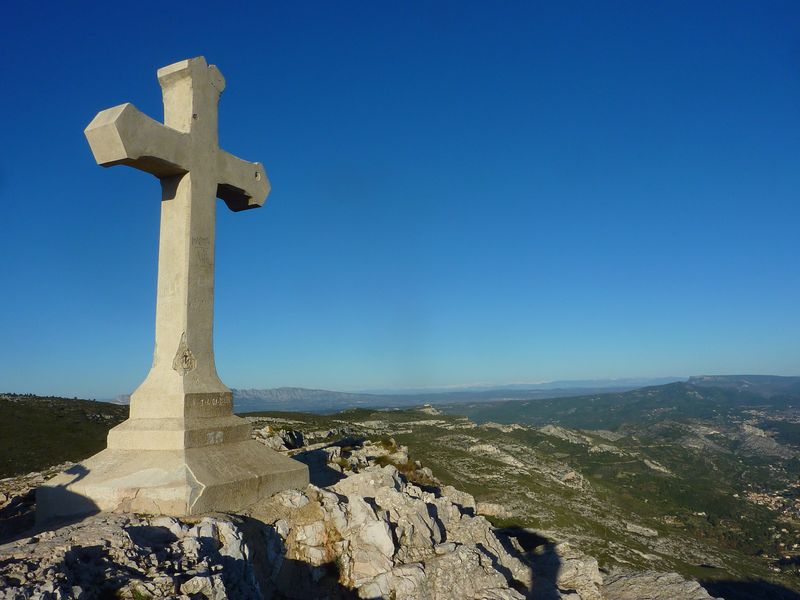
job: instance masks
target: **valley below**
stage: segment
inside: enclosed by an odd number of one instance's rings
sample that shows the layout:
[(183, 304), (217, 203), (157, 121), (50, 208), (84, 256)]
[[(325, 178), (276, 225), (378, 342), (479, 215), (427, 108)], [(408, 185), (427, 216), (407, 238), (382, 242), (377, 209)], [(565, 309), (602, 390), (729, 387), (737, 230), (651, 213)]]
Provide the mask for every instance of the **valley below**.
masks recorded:
[[(674, 573), (687, 581), (698, 581), (712, 596), (729, 599), (800, 599), (800, 404), (794, 391), (715, 379), (673, 383), (634, 390), (566, 398), (497, 402), (465, 402), (394, 409), (357, 408), (332, 414), (264, 411), (245, 413), (257, 440), (310, 464), (312, 483), (325, 489), (366, 469), (395, 468), (399, 476), (425, 490), (455, 489), (474, 499), (474, 513), (488, 519), (499, 538), (516, 539), (536, 575), (546, 548), (568, 548), (595, 560), (605, 586), (632, 573)], [(36, 472), (66, 461), (74, 461), (104, 447), (104, 432), (124, 418), (127, 407), (85, 401), (5, 395), (0, 398), (0, 438), (3, 442), (0, 520), (0, 537), (11, 539), (13, 530), (31, 523), (32, 489)], [(42, 443), (21, 443), (27, 432), (42, 428), (48, 433)], [(77, 447), (71, 437), (83, 430)]]
[(671, 422), (613, 430), (572, 429), (553, 424), (538, 426), (490, 421), (479, 424), (466, 417), (447, 415), (430, 406), (417, 410), (379, 411), (356, 410), (330, 416), (273, 413), (248, 417), (286, 420), (281, 425), (290, 428), (348, 427), (364, 437), (388, 439), (409, 447), (410, 455), (432, 470), (442, 483), (458, 487), (476, 497), (478, 508), (497, 528), (520, 527), (536, 532), (543, 539), (567, 543), (596, 558), (604, 571), (635, 570), (673, 571), (702, 583), (714, 595), (727, 598), (799, 598), (800, 531), (797, 464), (794, 447), (774, 440), (778, 436), (756, 426), (766, 418), (773, 422), (793, 423), (761, 410), (724, 428), (705, 421)]

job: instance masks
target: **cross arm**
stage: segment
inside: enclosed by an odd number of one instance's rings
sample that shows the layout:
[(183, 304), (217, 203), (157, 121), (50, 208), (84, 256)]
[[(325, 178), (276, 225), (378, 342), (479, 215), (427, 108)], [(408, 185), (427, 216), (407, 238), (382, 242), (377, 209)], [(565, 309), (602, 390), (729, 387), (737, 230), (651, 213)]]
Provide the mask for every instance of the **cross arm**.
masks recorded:
[(220, 149), (218, 153), (218, 179), (217, 196), (224, 201), (233, 212), (262, 206), (271, 188), (267, 175), (262, 164), (245, 161), (234, 156)]
[(147, 116), (130, 103), (127, 103), (99, 112), (84, 131), (97, 163), (105, 167), (121, 164), (131, 166), (150, 173), (160, 178), (184, 173), (189, 170), (188, 152), (189, 148), (189, 135), (163, 125)]

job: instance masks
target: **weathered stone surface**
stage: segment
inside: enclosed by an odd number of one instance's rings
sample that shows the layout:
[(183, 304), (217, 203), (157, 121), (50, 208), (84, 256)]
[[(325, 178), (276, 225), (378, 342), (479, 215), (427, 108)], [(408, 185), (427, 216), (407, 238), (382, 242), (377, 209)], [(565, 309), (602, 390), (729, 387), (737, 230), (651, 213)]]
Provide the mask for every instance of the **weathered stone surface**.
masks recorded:
[[(344, 471), (341, 480), (324, 488), (312, 484), (301, 490), (286, 490), (253, 504), (240, 516), (217, 514), (193, 518), (153, 517), (107, 514), (90, 517), (80, 523), (29, 535), (0, 548), (0, 599), (92, 597), (115, 594), (119, 598), (331, 598), (393, 598), (397, 600), (518, 599), (629, 600), (633, 598), (709, 600), (703, 588), (672, 573), (616, 573), (604, 582), (596, 561), (571, 545), (550, 543), (545, 538), (526, 544), (537, 532), (515, 529), (496, 531), (484, 517), (475, 515), (475, 498), (452, 487), (426, 487), (413, 483), (392, 466), (378, 466), (371, 460), (358, 472)], [(34, 474), (0, 486), (0, 491), (13, 502), (38, 477)], [(339, 452), (321, 452), (333, 460), (342, 458)]]
[(489, 502), (478, 502), (476, 508), (476, 512), (481, 515), (499, 517), (503, 518), (510, 517), (512, 513), (507, 507), (501, 504)]
[(639, 573), (619, 574), (608, 578), (603, 587), (604, 597), (609, 600), (713, 600), (705, 589), (696, 582), (683, 579), (678, 573), (643, 572)]
[(510, 586), (507, 580), (492, 564), (492, 558), (474, 547), (459, 546), (452, 552), (429, 559), (423, 563), (402, 564), (389, 572), (380, 575), (360, 587), (358, 591), (361, 598), (395, 598), (407, 600), (421, 600), (430, 598), (521, 600), (525, 597)]
[[(531, 584), (529, 568), (505, 549), (488, 522), (443, 495), (425, 491), (404, 479), (393, 466), (368, 466), (362, 472), (351, 474), (325, 490), (311, 485), (305, 493), (309, 503), (286, 502), (287, 491), (254, 508), (251, 515), (280, 529), (290, 557), (317, 566), (334, 563), (340, 568), (339, 581), (349, 588), (356, 588), (362, 597), (373, 597), (377, 594), (398, 598), (522, 598), (513, 586), (527, 589)], [(472, 497), (451, 488), (448, 493), (467, 505), (474, 504)]]
[(557, 576), (556, 583), (560, 589), (576, 591), (582, 600), (602, 600), (603, 596), (601, 590), (603, 579), (596, 559), (585, 555), (568, 544), (562, 543), (554, 546), (553, 556), (557, 556), (560, 563)]
[(476, 502), (473, 496), (465, 492), (458, 490), (451, 486), (444, 486), (440, 488), (441, 490), (441, 495), (462, 508), (462, 510), (476, 512)]
[(0, 598), (95, 598), (115, 596), (123, 599), (178, 597), (183, 594), (198, 598), (256, 598), (261, 596), (252, 563), (238, 526), (231, 521), (209, 517), (195, 523), (183, 523), (174, 519), (150, 519), (118, 514), (105, 514), (87, 518), (82, 522), (52, 531), (44, 531), (31, 538), (0, 546), (3, 563), (0, 567)]
[[(232, 393), (217, 376), (212, 343), (216, 198), (222, 198), (233, 211), (261, 206), (271, 189), (262, 165), (241, 160), (218, 148), (217, 105), (226, 82), (217, 68), (200, 57), (173, 64), (157, 71), (163, 95), (165, 124), (157, 123), (128, 103), (100, 112), (84, 130), (96, 160), (101, 166), (128, 165), (154, 175), (161, 181), (162, 193), (154, 359), (147, 378), (130, 397), (130, 418), (108, 432), (108, 448), (51, 480), (40, 488), (37, 513), (40, 520), (60, 516), (108, 511), (188, 515), (215, 510), (236, 510), (282, 489), (307, 485), (308, 467), (251, 440), (248, 422), (232, 414)], [(287, 448), (297, 440), (282, 440)]]

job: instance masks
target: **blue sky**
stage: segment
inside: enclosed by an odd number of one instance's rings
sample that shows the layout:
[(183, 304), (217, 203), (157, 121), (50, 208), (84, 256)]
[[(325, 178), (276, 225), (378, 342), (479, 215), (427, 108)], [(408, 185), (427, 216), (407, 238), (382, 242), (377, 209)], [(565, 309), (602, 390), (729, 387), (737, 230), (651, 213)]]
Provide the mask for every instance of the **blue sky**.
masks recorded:
[(792, 2), (483, 2), (298, 2), (218, 5), (142, 2), (17, 5), (7, 11), (0, 49), (4, 75), (0, 161), (0, 390), (105, 398), (131, 390), (145, 377), (152, 354), (160, 192), (156, 179), (132, 169), (96, 167), (82, 131), (97, 111), (126, 101), (161, 120), (157, 67), (202, 54), (228, 79), (220, 107), (220, 144), (240, 157), (264, 162), (274, 189), (263, 209), (234, 214), (218, 203), (215, 345), (219, 374), (232, 387), (306, 386), (348, 390), (561, 379), (731, 373), (800, 374), (800, 5)]

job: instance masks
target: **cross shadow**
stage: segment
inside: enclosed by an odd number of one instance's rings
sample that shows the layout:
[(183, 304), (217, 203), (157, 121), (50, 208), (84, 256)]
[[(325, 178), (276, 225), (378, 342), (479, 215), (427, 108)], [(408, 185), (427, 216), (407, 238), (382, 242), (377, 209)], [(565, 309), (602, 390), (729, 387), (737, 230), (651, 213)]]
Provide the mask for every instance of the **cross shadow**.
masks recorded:
[(699, 582), (708, 592), (711, 596), (732, 600), (800, 600), (800, 594), (786, 587), (762, 580), (741, 581), (731, 580), (704, 580)]
[[(75, 476), (68, 483), (57, 486), (36, 488), (16, 497), (0, 510), (0, 545), (27, 537), (32, 537), (46, 531), (55, 529), (84, 520), (87, 517), (100, 512), (99, 507), (90, 499), (70, 491), (66, 487), (84, 478), (90, 472), (82, 464), (75, 464), (63, 472)], [(37, 507), (45, 507), (46, 512), (53, 513), (46, 508), (58, 507), (58, 512), (67, 512), (70, 516), (54, 517), (43, 520), (37, 513)]]
[(573, 590), (560, 590), (557, 584), (558, 576), (562, 561), (555, 550), (555, 543), (547, 538), (533, 531), (517, 526), (510, 526), (495, 530), (495, 534), (507, 551), (530, 568), (532, 577), (532, 589), (527, 592), (526, 597), (531, 600), (557, 600), (562, 598), (562, 594)]

